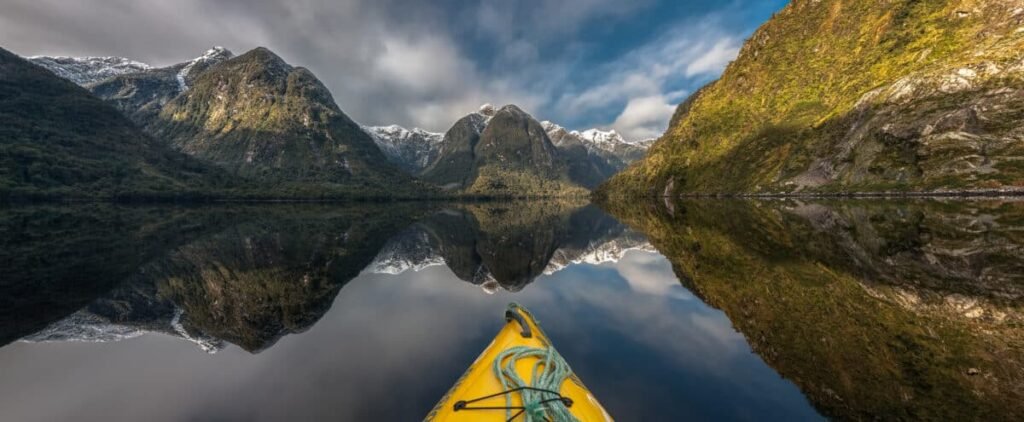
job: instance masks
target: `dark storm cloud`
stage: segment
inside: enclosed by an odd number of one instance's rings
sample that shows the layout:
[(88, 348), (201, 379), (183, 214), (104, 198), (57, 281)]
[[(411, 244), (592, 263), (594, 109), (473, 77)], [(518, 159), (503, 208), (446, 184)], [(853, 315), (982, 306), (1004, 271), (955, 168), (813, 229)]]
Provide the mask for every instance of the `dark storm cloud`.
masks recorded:
[[(722, 57), (710, 61), (702, 56), (717, 46), (716, 55), (729, 54), (762, 16), (756, 13), (733, 20), (715, 18), (720, 24), (700, 32), (680, 30), (673, 25), (699, 22), (738, 8), (741, 4), (679, 8), (650, 0), (623, 2), (615, 0), (521, 1), (448, 0), (435, 2), (388, 0), (173, 0), (4, 0), (0, 17), (0, 46), (23, 55), (116, 55), (160, 66), (184, 61), (217, 44), (239, 53), (264, 45), (292, 63), (310, 68), (331, 89), (339, 105), (357, 120), (367, 124), (395, 123), (441, 130), (483, 102), (519, 104), (539, 117), (580, 125), (612, 125), (633, 136), (657, 132), (667, 123), (666, 111), (682, 92), (677, 79), (696, 79), (679, 60), (643, 60), (631, 52), (665, 50), (656, 43), (679, 42), (653, 32), (673, 33), (688, 40), (687, 60), (708, 62), (706, 73), (715, 74), (724, 65)], [(619, 77), (634, 77), (634, 89), (609, 90)], [(637, 66), (673, 67), (651, 76)], [(660, 11), (671, 7), (677, 16)], [(769, 13), (776, 5), (761, 8)], [(581, 95), (586, 101), (571, 101)]]

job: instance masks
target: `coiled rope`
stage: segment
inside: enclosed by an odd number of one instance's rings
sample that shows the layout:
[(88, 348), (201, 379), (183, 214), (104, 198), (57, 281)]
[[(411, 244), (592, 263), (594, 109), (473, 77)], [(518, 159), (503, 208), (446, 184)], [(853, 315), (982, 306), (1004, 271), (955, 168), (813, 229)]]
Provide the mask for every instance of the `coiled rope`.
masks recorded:
[[(525, 422), (539, 422), (543, 421), (560, 422), (577, 422), (576, 418), (572, 415), (567, 405), (572, 402), (558, 393), (565, 380), (573, 373), (567, 363), (552, 347), (540, 348), (517, 346), (505, 350), (496, 357), (493, 368), (505, 391), (506, 407), (506, 416), (510, 421), (520, 414), (524, 415)], [(536, 357), (531, 373), (531, 382), (528, 383), (519, 376), (515, 369), (517, 361)], [(524, 407), (516, 415), (512, 415), (512, 399), (511, 390), (519, 390)]]
[[(493, 365), (494, 375), (499, 379), (503, 391), (498, 393), (470, 400), (463, 400), (455, 403), (455, 410), (505, 410), (507, 421), (510, 422), (522, 415), (524, 422), (579, 422), (571, 413), (569, 407), (573, 404), (572, 400), (560, 394), (562, 384), (573, 374), (567, 362), (551, 346), (540, 348), (524, 346), (515, 346), (502, 351), (495, 359)], [(530, 381), (523, 380), (516, 371), (517, 363), (523, 359), (534, 359)], [(469, 404), (501, 396), (505, 396), (505, 407), (486, 406), (468, 407)], [(519, 393), (523, 406), (513, 406), (512, 402), (514, 393)], [(509, 305), (509, 311), (516, 314), (521, 308), (514, 303)], [(529, 337), (529, 330), (521, 320), (524, 327), (524, 336)]]

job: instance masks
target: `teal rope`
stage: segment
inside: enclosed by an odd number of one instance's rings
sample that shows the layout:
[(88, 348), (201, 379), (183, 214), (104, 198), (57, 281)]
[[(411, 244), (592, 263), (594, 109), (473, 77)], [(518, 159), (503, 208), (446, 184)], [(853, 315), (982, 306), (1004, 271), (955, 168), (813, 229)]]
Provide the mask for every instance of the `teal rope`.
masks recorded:
[[(495, 359), (493, 369), (496, 376), (500, 381), (504, 392), (524, 387), (529, 387), (545, 391), (526, 389), (519, 390), (524, 408), (523, 414), (525, 422), (549, 421), (554, 422), (578, 422), (562, 400), (552, 400), (560, 397), (550, 392), (559, 392), (563, 383), (573, 374), (568, 364), (552, 347), (540, 348), (517, 346), (502, 351)], [(531, 381), (529, 384), (519, 376), (515, 369), (517, 361), (526, 358), (537, 358), (531, 372)], [(505, 394), (506, 404), (506, 420), (512, 420), (512, 392)]]

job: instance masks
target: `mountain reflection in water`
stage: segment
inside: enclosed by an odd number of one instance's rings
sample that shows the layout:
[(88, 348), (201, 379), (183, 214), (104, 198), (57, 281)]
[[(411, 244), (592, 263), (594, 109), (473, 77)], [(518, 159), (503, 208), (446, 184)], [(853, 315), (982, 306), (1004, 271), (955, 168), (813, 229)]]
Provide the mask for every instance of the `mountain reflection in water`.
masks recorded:
[(609, 204), (614, 215), (648, 235), (655, 247), (670, 260), (680, 281), (709, 305), (724, 311), (758, 354), (782, 375), (794, 381), (824, 415), (838, 419), (1016, 420), (1024, 411), (1024, 202), (1012, 201), (735, 201), (656, 202), (639, 207), (631, 204)]
[[(565, 200), (508, 203), (183, 207), (50, 206), (0, 209), (0, 261), (7, 272), (0, 282), (0, 382), (0, 420), (79, 418), (129, 420), (163, 411), (163, 419), (416, 419), (426, 412), (497, 331), (504, 302), (521, 301), (539, 315), (556, 345), (609, 410), (622, 420), (740, 419), (875, 418), (931, 419), (960, 418), (1013, 419), (1023, 411), (1024, 204), (1004, 201), (709, 201), (603, 204), (615, 218), (595, 206)], [(80, 404), (121, 402), (120, 395), (146, 388), (176, 397), (176, 406), (145, 399), (118, 408)], [(89, 383), (103, 385), (107, 395), (82, 392)], [(73, 371), (82, 379), (58, 379), (51, 371)], [(35, 407), (56, 401), (66, 404), (42, 412)], [(112, 362), (137, 362), (114, 370)]]

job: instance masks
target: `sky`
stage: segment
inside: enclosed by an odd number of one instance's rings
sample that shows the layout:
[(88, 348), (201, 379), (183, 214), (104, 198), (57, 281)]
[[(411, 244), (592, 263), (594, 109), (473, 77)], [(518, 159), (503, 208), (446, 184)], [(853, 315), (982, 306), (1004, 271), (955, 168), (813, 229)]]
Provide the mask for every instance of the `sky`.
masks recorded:
[(616, 129), (631, 141), (659, 136), (665, 129), (676, 105), (701, 86), (715, 79), (735, 56), (746, 38), (785, 4), (786, 0), (441, 0), (435, 1), (369, 0), (0, 0), (0, 46), (21, 55), (122, 56), (159, 66), (187, 61), (213, 46), (225, 46), (237, 55), (257, 46), (266, 46), (292, 64), (309, 68), (330, 88), (338, 105), (355, 120), (366, 125), (396, 124), (443, 132), (460, 117), (478, 109), (481, 104), (517, 104), (540, 120), (550, 120), (572, 129)]

